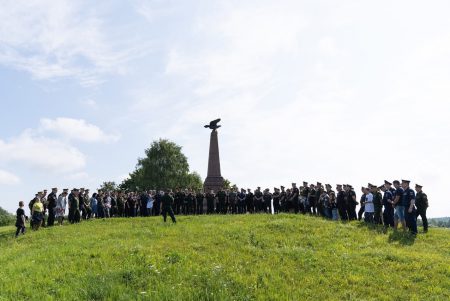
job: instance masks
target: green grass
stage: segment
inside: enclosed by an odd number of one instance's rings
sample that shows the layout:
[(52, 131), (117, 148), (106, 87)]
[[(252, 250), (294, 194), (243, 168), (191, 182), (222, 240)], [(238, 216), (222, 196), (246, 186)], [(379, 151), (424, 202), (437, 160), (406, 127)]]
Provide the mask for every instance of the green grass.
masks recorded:
[(416, 239), (404, 233), (383, 232), (379, 229), (369, 228), (358, 222), (343, 224), (306, 216), (281, 214), (277, 216), (263, 215), (179, 217), (179, 224), (163, 223), (161, 218), (146, 218), (98, 220), (33, 232), (14, 240), (11, 227), (0, 230), (0, 300), (307, 300), (450, 300), (450, 230), (432, 228), (428, 234), (420, 234)]

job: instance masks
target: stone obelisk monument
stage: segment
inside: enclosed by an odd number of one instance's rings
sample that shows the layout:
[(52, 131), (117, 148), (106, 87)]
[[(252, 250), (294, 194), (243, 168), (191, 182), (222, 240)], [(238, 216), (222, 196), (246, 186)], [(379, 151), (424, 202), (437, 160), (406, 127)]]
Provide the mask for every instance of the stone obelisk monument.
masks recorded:
[(212, 129), (210, 140), (209, 154), (208, 169), (207, 177), (204, 184), (204, 191), (208, 192), (213, 189), (215, 193), (223, 188), (224, 180), (221, 175), (220, 160), (219, 154), (218, 135), (217, 129), (222, 126), (218, 125), (221, 119), (216, 119), (218, 120), (211, 121), (209, 125), (205, 125), (205, 128), (209, 128)]

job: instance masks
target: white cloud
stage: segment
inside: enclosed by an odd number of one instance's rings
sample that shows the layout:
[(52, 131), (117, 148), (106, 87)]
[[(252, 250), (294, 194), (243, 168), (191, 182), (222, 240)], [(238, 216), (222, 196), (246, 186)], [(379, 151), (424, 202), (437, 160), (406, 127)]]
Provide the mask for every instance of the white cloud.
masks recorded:
[(109, 11), (104, 11), (104, 7), (91, 8), (91, 1), (70, 1), (32, 0), (23, 2), (11, 0), (2, 2), (2, 8), (0, 12), (0, 63), (21, 70), (28, 71), (35, 79), (54, 79), (66, 77), (77, 78), (82, 85), (87, 86), (97, 85), (105, 80), (103, 75), (109, 73), (118, 74), (123, 73), (126, 63), (140, 55), (145, 48), (144, 43), (136, 43), (111, 24), (107, 27), (103, 18)]
[(0, 161), (10, 162), (9, 161), (22, 163), (35, 169), (41, 170), (42, 172), (63, 173), (70, 172), (82, 169), (86, 163), (85, 155), (81, 153), (78, 149), (70, 145), (60, 141), (36, 135), (30, 130), (26, 130), (19, 136), (14, 138), (7, 142), (0, 140)]
[(118, 141), (119, 137), (118, 135), (112, 135), (104, 133), (100, 128), (81, 119), (63, 118), (57, 118), (53, 120), (45, 118), (40, 120), (40, 131), (49, 132), (53, 132), (58, 134), (67, 139), (72, 140), (77, 140), (87, 142), (114, 142)]
[(3, 170), (0, 169), (0, 185), (16, 185), (20, 183), (20, 178), (15, 175), (14, 174), (7, 171)]

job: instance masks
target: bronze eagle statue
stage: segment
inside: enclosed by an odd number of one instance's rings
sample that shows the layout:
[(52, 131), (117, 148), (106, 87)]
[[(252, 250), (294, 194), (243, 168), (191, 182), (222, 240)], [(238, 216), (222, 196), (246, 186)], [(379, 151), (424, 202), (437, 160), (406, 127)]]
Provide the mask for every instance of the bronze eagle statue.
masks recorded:
[(215, 130), (221, 127), (222, 126), (217, 124), (222, 120), (220, 118), (212, 121), (211, 121), (209, 125), (205, 125), (204, 127), (207, 128), (211, 128), (209, 129)]

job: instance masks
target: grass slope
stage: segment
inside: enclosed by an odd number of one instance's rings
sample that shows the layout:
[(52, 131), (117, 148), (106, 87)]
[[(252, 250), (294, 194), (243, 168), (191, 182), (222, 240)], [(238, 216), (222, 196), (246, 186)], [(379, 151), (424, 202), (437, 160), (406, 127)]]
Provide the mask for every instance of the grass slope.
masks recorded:
[(11, 238), (12, 227), (0, 231), (0, 300), (306, 300), (450, 300), (450, 230), (432, 228), (428, 234), (419, 236), (415, 239), (401, 233), (383, 233), (377, 229), (367, 227), (357, 222), (344, 224), (306, 216), (281, 214), (277, 216), (262, 215), (179, 217), (179, 224), (164, 224), (160, 218), (95, 220), (80, 224), (41, 230), (16, 239)]

